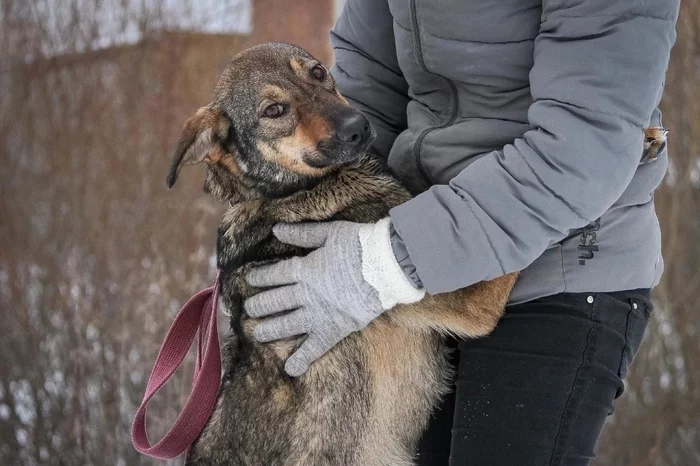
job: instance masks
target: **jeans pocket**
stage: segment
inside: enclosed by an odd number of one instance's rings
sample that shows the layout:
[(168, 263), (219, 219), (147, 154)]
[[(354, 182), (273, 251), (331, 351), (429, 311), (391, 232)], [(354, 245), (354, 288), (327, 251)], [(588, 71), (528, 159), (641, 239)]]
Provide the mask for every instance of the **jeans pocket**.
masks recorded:
[(643, 298), (635, 298), (629, 300), (630, 309), (628, 315), (625, 336), (625, 344), (618, 373), (620, 378), (624, 378), (627, 374), (629, 367), (633, 361), (640, 347), (653, 309), (653, 305), (650, 300)]

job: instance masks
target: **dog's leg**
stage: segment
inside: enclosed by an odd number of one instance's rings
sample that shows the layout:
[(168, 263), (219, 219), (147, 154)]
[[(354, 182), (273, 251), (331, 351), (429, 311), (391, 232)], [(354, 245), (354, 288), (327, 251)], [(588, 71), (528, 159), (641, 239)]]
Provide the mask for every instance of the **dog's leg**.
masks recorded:
[(408, 199), (408, 194), (394, 182), (382, 174), (371, 176), (358, 169), (340, 173), (329, 180), (325, 180), (310, 190), (298, 192), (282, 198), (242, 202), (232, 205), (227, 211), (219, 231), (217, 248), (219, 268), (234, 268), (251, 261), (267, 259), (259, 256), (263, 249), (268, 252), (267, 256), (279, 258), (286, 255), (303, 254), (303, 250), (296, 248), (288, 250), (282, 250), (278, 247), (259, 248), (260, 243), (270, 238), (273, 226), (278, 222), (292, 223), (329, 220), (344, 212), (352, 212), (351, 218), (361, 221), (370, 221), (377, 220), (386, 215), (390, 207)]
[(361, 216), (376, 221), (386, 215), (390, 208), (410, 199), (410, 195), (392, 179), (382, 173), (371, 173), (361, 167), (354, 169), (347, 169), (323, 181), (310, 190), (298, 192), (286, 197), (272, 200), (263, 207), (265, 217), (277, 222), (294, 223), (306, 221), (323, 221), (337, 217), (340, 213), (355, 208), (365, 208), (366, 214)]
[(263, 201), (249, 201), (235, 204), (229, 208), (218, 231), (217, 246), (217, 260), (219, 268), (230, 270), (251, 262), (258, 262), (304, 254), (304, 249), (281, 243), (272, 237), (272, 227), (278, 221), (263, 214)]
[(226, 212), (221, 225), (218, 230), (217, 247), (218, 262), (220, 268), (229, 267), (235, 267), (243, 263), (242, 256), (267, 237), (270, 233), (265, 227), (261, 218), (262, 201), (256, 200), (233, 204)]
[(478, 337), (486, 335), (493, 330), (503, 313), (509, 296), (518, 274), (513, 273), (488, 281), (478, 283), (464, 289), (449, 293), (434, 295), (429, 295), (419, 302), (413, 304), (398, 306), (388, 314), (388, 318), (400, 325), (424, 331), (430, 329), (436, 330), (442, 333), (458, 335), (464, 337)]

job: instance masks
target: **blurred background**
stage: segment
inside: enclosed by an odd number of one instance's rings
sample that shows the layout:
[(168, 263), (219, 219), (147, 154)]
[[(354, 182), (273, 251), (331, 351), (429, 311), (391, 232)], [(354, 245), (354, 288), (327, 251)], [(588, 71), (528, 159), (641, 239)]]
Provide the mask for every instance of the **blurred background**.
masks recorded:
[[(275, 39), (299, 44), (329, 65), (332, 59), (327, 34), (342, 6), (342, 0), (74, 0), (52, 1), (0, 0), (0, 465), (122, 465), (157, 464), (132, 450), (129, 427), (162, 339), (175, 314), (188, 297), (213, 281), (216, 226), (223, 209), (202, 193), (203, 170), (191, 170), (171, 192), (164, 187), (170, 157), (185, 119), (209, 100), (216, 79), (232, 55), (246, 46)], [(666, 273), (655, 293), (656, 309), (645, 342), (626, 381), (628, 387), (604, 433), (597, 465), (700, 465), (700, 133), (700, 0), (684, 0), (662, 105), (665, 126), (670, 127), (670, 167), (655, 202), (662, 221)], [(193, 361), (189, 361), (152, 404), (149, 429), (155, 439), (173, 422), (189, 384)]]

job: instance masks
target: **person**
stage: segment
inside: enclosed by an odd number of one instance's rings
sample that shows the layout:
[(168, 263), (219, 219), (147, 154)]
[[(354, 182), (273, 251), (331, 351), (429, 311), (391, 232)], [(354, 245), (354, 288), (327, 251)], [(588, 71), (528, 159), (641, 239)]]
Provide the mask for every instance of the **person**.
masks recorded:
[[(511, 272), (522, 271), (502, 320), (489, 337), (454, 342), (457, 370), (453, 390), (436, 412), (417, 452), (418, 465), (588, 465), (606, 418), (623, 389), (622, 381), (640, 344), (653, 306), (648, 295), (663, 273), (659, 226), (652, 199), (668, 165), (665, 149), (654, 162), (641, 160), (645, 127), (662, 127), (659, 105), (675, 29), (680, 0), (645, 2), (618, 0), (487, 0), (464, 2), (425, 0), (348, 0), (330, 35), (335, 57), (333, 72), (342, 95), (367, 115), (378, 134), (373, 146), (416, 197), (392, 210), (389, 218), (368, 226), (354, 223), (279, 225), (273, 230), (280, 240), (294, 244), (324, 244), (303, 259), (255, 268), (247, 277), (260, 285), (286, 285), (244, 304), (270, 316), (254, 330), (257, 337), (266, 341), (306, 333), (306, 340), (285, 364), (286, 371), (295, 377), (347, 335), (397, 304), (415, 301), (425, 295), (447, 292)], [(333, 278), (320, 287), (313, 281), (313, 270), (322, 270)]]

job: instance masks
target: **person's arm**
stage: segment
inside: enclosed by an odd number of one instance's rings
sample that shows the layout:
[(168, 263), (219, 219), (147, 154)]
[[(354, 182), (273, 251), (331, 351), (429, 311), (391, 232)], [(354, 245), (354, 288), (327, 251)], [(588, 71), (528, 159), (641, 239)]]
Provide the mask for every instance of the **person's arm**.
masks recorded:
[(330, 35), (335, 61), (331, 72), (342, 95), (369, 118), (378, 134), (373, 147), (385, 158), (399, 133), (406, 128), (406, 109), (409, 99), (407, 95), (408, 86), (399, 68), (396, 55), (393, 28), (393, 21), (386, 0), (347, 0), (342, 12)]
[[(447, 292), (524, 268), (571, 229), (585, 225), (605, 212), (618, 198), (631, 180), (642, 152), (643, 131), (658, 101), (673, 39), (679, 0), (661, 0), (646, 3), (621, 0), (543, 0), (541, 35), (536, 39), (531, 84), (534, 101), (528, 116), (533, 129), (512, 144), (473, 163), (447, 185), (437, 186), (391, 211), (393, 225), (411, 257), (398, 257), (388, 218), (373, 224), (342, 222), (276, 225), (275, 235), (282, 242), (315, 249), (306, 256), (292, 258), (251, 270), (246, 278), (253, 286), (270, 287), (244, 303), (247, 314), (267, 319), (255, 328), (256, 338), (264, 342), (306, 334), (306, 341), (286, 362), (287, 374), (298, 375), (348, 334), (359, 330), (396, 304), (416, 302), (426, 293)], [(371, 118), (381, 135), (384, 156), (405, 123), (405, 83), (397, 72), (390, 32), (391, 18), (384, 2), (350, 0), (336, 30), (334, 44), (351, 44), (335, 69), (342, 91)], [(409, 258), (425, 288), (410, 283), (406, 275)], [(382, 19), (374, 26), (374, 15)]]
[(630, 182), (639, 163), (643, 142), (643, 130), (659, 100), (673, 42), (679, 0), (647, 2), (623, 0), (543, 0), (541, 29), (534, 46), (534, 66), (529, 77), (534, 102), (527, 113), (531, 130), (505, 149), (488, 154), (465, 169), (447, 185), (436, 186), (391, 211), (393, 226), (400, 237), (393, 248), (402, 241), (426, 291), (432, 294), (450, 291), (525, 268), (544, 252), (549, 245), (564, 238), (571, 229), (584, 226), (599, 217), (618, 199)]

